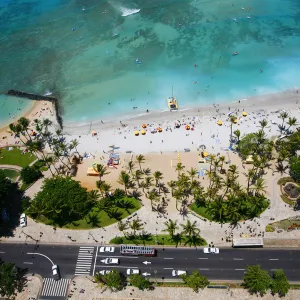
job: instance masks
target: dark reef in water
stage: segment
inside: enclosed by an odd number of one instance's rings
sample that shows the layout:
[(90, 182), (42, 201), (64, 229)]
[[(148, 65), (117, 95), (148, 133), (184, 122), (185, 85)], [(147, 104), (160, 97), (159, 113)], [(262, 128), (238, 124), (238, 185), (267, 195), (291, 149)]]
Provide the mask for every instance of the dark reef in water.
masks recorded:
[(39, 95), (31, 93), (29, 93), (21, 91), (14, 90), (10, 90), (6, 93), (5, 94), (9, 96), (14, 96), (28, 99), (38, 101), (49, 101), (53, 103), (56, 116), (57, 123), (58, 123), (61, 129), (63, 129), (63, 120), (61, 116), (61, 108), (58, 99), (54, 97), (48, 96)]

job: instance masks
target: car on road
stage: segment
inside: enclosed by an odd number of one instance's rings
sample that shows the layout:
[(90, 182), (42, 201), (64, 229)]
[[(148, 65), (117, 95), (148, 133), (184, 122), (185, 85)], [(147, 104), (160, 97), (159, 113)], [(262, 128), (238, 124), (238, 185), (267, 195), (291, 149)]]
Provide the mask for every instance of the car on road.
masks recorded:
[(219, 254), (219, 248), (211, 247), (207, 248), (209, 247), (207, 247), (203, 249), (203, 252), (206, 254)]
[(172, 276), (174, 277), (184, 275), (188, 274), (187, 273), (187, 272), (183, 270), (172, 270)]
[(100, 273), (99, 274), (103, 275), (108, 274), (112, 271), (110, 270), (102, 270), (98, 272)]
[(20, 217), (20, 221), (19, 219), (20, 223), (20, 227), (26, 227), (27, 225), (27, 218), (25, 214), (26, 213), (22, 213)]
[(54, 280), (60, 280), (60, 275), (58, 265), (53, 265), (52, 268), (52, 272)]
[(128, 275), (135, 274), (139, 274), (140, 272), (140, 270), (138, 269), (127, 269), (126, 274)]
[(107, 258), (100, 261), (103, 263), (106, 264), (119, 264), (120, 262), (118, 258)]
[(101, 246), (103, 247), (100, 247), (99, 251), (101, 252), (99, 253), (106, 253), (104, 252), (113, 253), (115, 252), (115, 247), (105, 246)]

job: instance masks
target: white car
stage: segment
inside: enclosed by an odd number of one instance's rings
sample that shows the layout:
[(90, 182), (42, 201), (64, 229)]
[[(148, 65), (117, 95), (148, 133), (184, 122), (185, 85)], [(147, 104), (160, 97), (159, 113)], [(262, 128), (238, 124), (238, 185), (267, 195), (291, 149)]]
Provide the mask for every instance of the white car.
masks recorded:
[(27, 219), (25, 214), (23, 212), (20, 217), (20, 226), (22, 227), (26, 227), (27, 225)]
[(100, 261), (103, 263), (106, 264), (118, 264), (120, 263), (118, 258), (107, 258)]
[(219, 254), (219, 248), (213, 248), (209, 247), (211, 248), (204, 248), (203, 251), (205, 254)]
[(182, 275), (186, 275), (188, 273), (186, 271), (182, 270), (172, 270), (172, 276), (174, 277)]
[(60, 280), (60, 275), (58, 267), (58, 265), (53, 265), (52, 268), (52, 272), (54, 280)]
[(99, 274), (103, 275), (108, 274), (112, 271), (110, 270), (102, 270), (98, 272), (100, 273)]
[(115, 251), (115, 247), (108, 247), (102, 246), (102, 248), (101, 246), (99, 250), (101, 254), (102, 253), (106, 253), (104, 252), (114, 253)]
[(135, 274), (139, 274), (140, 272), (140, 270), (138, 269), (127, 269), (126, 274), (128, 275)]

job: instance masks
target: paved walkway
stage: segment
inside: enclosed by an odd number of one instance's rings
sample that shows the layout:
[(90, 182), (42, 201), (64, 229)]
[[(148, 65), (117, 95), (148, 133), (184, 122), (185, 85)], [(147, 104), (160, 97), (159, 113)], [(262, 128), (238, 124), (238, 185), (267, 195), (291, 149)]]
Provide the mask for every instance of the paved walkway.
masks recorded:
[[(196, 293), (192, 289), (183, 287), (178, 288), (170, 287), (160, 287), (156, 288), (152, 291), (141, 291), (134, 287), (127, 287), (125, 290), (117, 292), (112, 292), (108, 289), (104, 290), (90, 280), (82, 277), (76, 277), (69, 288), (68, 295), (70, 295), (69, 299), (87, 299), (110, 300), (114, 299), (125, 300), (192, 300), (200, 299), (213, 300), (217, 299), (220, 300), (251, 300), (258, 299), (256, 295), (250, 295), (245, 289), (232, 289), (229, 291), (226, 289), (209, 289), (207, 288)], [(300, 299), (300, 290), (291, 290), (285, 298), (282, 299), (289, 300)], [(282, 298), (268, 294), (263, 297), (259, 297), (259, 299), (266, 300), (278, 300)], [(84, 289), (84, 292), (79, 293)]]
[(0, 169), (10, 169), (20, 171), (22, 170), (22, 167), (16, 165), (12, 165), (2, 164), (0, 165)]
[(42, 279), (38, 276), (28, 276), (27, 279), (28, 281), (22, 292), (17, 294), (16, 299), (19, 300), (27, 300), (31, 298), (32, 299), (38, 299), (38, 296), (40, 291), (42, 287)]

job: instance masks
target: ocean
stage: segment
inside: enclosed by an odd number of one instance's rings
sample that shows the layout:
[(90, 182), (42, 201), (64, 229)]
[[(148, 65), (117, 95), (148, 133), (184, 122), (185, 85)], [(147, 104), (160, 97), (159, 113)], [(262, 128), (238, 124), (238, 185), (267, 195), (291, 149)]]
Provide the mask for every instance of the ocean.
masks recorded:
[[(235, 101), (242, 98), (299, 87), (300, 43), (300, 0), (223, 0), (218, 1), (190, 0), (137, 0), (133, 1), (117, 0), (0, 0), (0, 92), (13, 89), (40, 94), (50, 93), (58, 98), (63, 108), (63, 117), (65, 122), (80, 124), (102, 119), (121, 118), (132, 112), (139, 114), (149, 110), (167, 110), (166, 97), (171, 96), (172, 87), (181, 107)], [(29, 108), (26, 103), (0, 95), (0, 123), (9, 122), (13, 110)]]

